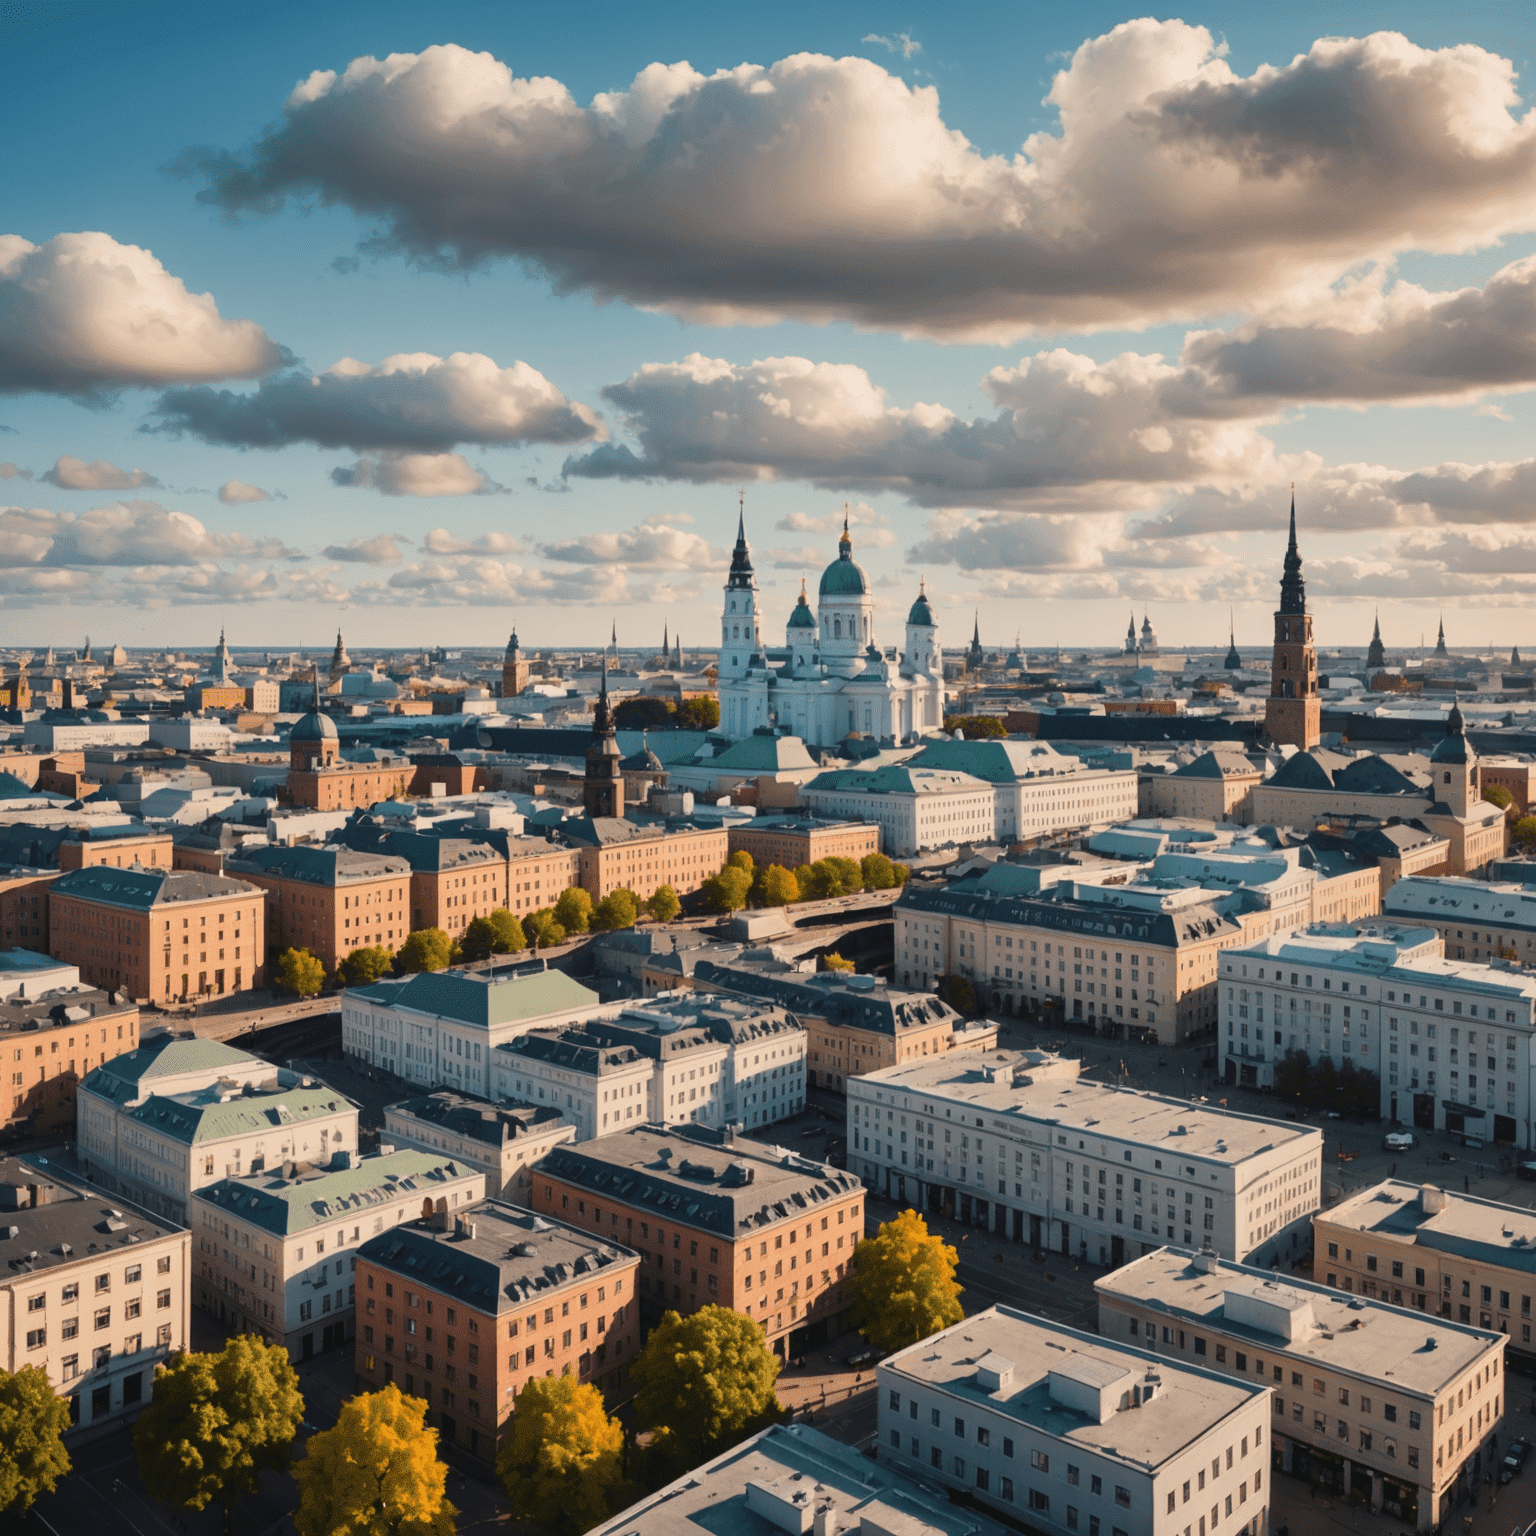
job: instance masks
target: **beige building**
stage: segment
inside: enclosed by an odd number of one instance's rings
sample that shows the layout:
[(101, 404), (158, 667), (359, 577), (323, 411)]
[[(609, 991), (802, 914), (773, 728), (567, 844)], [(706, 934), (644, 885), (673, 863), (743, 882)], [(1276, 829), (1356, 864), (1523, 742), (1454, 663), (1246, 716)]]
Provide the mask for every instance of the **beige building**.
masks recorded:
[(1352, 1194), (1314, 1217), (1314, 1274), (1339, 1289), (1501, 1333), (1508, 1342), (1511, 1355), (1527, 1369), (1536, 1364), (1532, 1335), (1532, 1308), (1536, 1290), (1536, 1215), (1531, 1210), (1406, 1181), (1388, 1180)]
[(1394, 920), (1434, 927), (1444, 940), (1447, 958), (1488, 961), (1512, 960), (1524, 965), (1536, 964), (1536, 889), (1508, 882), (1490, 883), (1455, 878), (1429, 876), (1403, 879), (1384, 898), (1383, 913)]
[(522, 918), (537, 910), (554, 906), (562, 891), (581, 884), (581, 856), (579, 850), (551, 843), (537, 836), (507, 837), (508, 869), (508, 892), (506, 906), (513, 916)]
[(993, 1306), (882, 1361), (877, 1368), (879, 1460), (946, 1489), (955, 1500), (991, 1508), (1037, 1531), (1134, 1531), (1140, 1536), (1177, 1536), (1200, 1529), (1221, 1536), (1267, 1536), (1270, 1495), (1270, 1389), (1257, 1380), (1238, 1381), (1195, 1362), (1175, 1364), (1150, 1352), (1049, 1322), (1009, 1307)]
[(1162, 1248), (1098, 1280), (1099, 1332), (1106, 1340), (1139, 1346), (1169, 1359), (1268, 1384), (1272, 1393), (1272, 1454), (1280, 1469), (1346, 1498), (1364, 1485), (1371, 1510), (1426, 1531), (1439, 1527), (1456, 1495), (1486, 1472), (1506, 1404), (1502, 1335), (1430, 1318), (1298, 1279), (1281, 1280), (1264, 1271), (1178, 1248)]
[(1141, 778), (1145, 791), (1139, 805), (1141, 816), (1186, 818), (1218, 822), (1249, 822), (1249, 793), (1264, 778), (1261, 770), (1234, 745), (1214, 747), (1170, 773), (1145, 772)]
[(728, 856), (728, 831), (723, 828), (638, 816), (592, 816), (570, 819), (561, 825), (560, 834), (574, 846), (579, 858), (579, 882), (595, 903), (622, 886), (629, 889), (643, 902), (664, 885), (671, 885), (680, 897), (692, 893), (722, 868)]
[(790, 870), (833, 856), (861, 861), (867, 854), (880, 851), (880, 827), (872, 822), (823, 820), (808, 817), (761, 815), (751, 821), (728, 829), (728, 848), (730, 855), (744, 849), (759, 868), (773, 863)]
[(54, 1166), (10, 1156), (0, 1161), (0, 1231), (10, 1230), (5, 1244), (10, 1260), (0, 1274), (0, 1299), (8, 1324), (0, 1338), (0, 1369), (14, 1373), (29, 1365), (42, 1369), (57, 1392), (68, 1399), (72, 1428), (101, 1433), (134, 1417), (152, 1396), (155, 1370), (189, 1345), (189, 1233), (184, 1229), (131, 1206), (115, 1207), (110, 1196), (62, 1178)]
[(552, 1147), (576, 1140), (578, 1128), (553, 1105), (487, 1101), (442, 1089), (385, 1107), (384, 1139), (398, 1146), (440, 1153), (485, 1175), (487, 1196), (526, 1205), (531, 1194), (530, 1170)]

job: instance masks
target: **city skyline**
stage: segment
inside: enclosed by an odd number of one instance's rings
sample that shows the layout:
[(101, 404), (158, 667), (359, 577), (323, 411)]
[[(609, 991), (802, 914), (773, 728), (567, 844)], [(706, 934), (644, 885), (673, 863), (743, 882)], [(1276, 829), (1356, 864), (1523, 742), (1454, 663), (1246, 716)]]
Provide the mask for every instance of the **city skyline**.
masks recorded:
[[(0, 251), (0, 645), (201, 648), (222, 623), (233, 647), (321, 649), (339, 622), (357, 647), (491, 646), (515, 625), (528, 649), (575, 648), (668, 626), (688, 650), (712, 647), (741, 488), (771, 640), (832, 550), (845, 505), (886, 645), (925, 577), (946, 650), (963, 645), (977, 611), (985, 645), (1104, 649), (1148, 611), (1164, 648), (1224, 648), (1232, 609), (1240, 651), (1265, 648), (1292, 480), (1320, 649), (1364, 647), (1377, 607), (1389, 652), (1431, 647), (1443, 612), (1452, 649), (1536, 648), (1511, 609), (1536, 589), (1529, 388), (1536, 379), (1536, 119), (1524, 102), (1532, 23), (1486, 5), (1382, 34), (1372, 7), (1338, 7), (1327, 39), (1302, 21), (1218, 7), (1155, 22), (1103, 5), (1062, 16), (1039, 6), (849, 18), (801, 7), (753, 17), (606, 12), (597, 37), (477, 8), (342, 7), (207, 24), (192, 7), (160, 3), (126, 17), (68, 12), (18, 28), (16, 126)], [(60, 92), (74, 104), (67, 123), (45, 107)], [(144, 100), (155, 70), (179, 86)]]

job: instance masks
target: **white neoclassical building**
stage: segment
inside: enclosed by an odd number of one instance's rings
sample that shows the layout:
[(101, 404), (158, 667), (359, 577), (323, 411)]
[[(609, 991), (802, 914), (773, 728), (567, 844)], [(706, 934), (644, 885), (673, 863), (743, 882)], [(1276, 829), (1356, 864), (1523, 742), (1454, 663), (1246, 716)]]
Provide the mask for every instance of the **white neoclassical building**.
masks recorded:
[(770, 663), (763, 641), (759, 595), (742, 519), (725, 588), (718, 684), (722, 732), (734, 738), (748, 737), (760, 727), (775, 726), (804, 740), (811, 747), (832, 747), (853, 733), (902, 741), (943, 729), (943, 664), (936, 622), (925, 594), (921, 590), (907, 617), (904, 651), (882, 650), (874, 636), (874, 601), (868, 576), (852, 558), (852, 543), (846, 520), (837, 557), (822, 573), (814, 615), (803, 588), (786, 627), (786, 656), (781, 665)]

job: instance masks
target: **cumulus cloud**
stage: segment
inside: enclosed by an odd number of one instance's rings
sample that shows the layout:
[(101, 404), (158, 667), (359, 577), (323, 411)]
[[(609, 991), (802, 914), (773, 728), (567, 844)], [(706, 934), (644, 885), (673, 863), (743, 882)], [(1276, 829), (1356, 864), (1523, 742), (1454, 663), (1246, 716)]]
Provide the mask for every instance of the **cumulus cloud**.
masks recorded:
[(88, 463), (66, 455), (58, 458), (53, 467), (42, 475), (41, 479), (61, 489), (91, 491), (146, 488), (159, 488), (160, 480), (142, 469), (124, 470), (107, 461), (98, 460)]
[(33, 477), (33, 473), (30, 469), (20, 468), (16, 464), (8, 462), (0, 464), (0, 480), (7, 480), (13, 478), (19, 478), (30, 481)]
[(274, 499), (270, 493), (260, 487), (233, 479), (221, 484), (217, 494), (220, 501), (227, 504), (237, 504), (269, 501)]
[(213, 532), (189, 513), (169, 511), (152, 501), (118, 502), (80, 514), (14, 507), (0, 507), (0, 569), (33, 566), (57, 567), (189, 566), (242, 555), (287, 558), (291, 553), (277, 540), (255, 541), (242, 534)]
[(211, 294), (193, 294), (148, 251), (97, 232), (61, 234), (39, 246), (15, 235), (0, 236), (0, 393), (48, 392), (89, 400), (107, 398), (126, 387), (156, 387), (187, 382), (260, 376), (293, 360), (254, 320), (225, 320)]
[(601, 567), (564, 573), (552, 573), (512, 562), (471, 555), (460, 555), (409, 562), (382, 583), (358, 585), (353, 594), (354, 600), (378, 605), (469, 606), (503, 607), (531, 603), (616, 606), (650, 596), (633, 590), (623, 569)]
[(949, 338), (1008, 340), (1034, 328), (1121, 327), (1253, 308), (1405, 249), (1465, 250), (1536, 223), (1536, 114), (1522, 114), (1511, 62), (1474, 45), (1424, 50), (1396, 33), (1319, 40), (1287, 63), (1237, 75), (1204, 27), (1142, 18), (1082, 43), (1049, 89), (1058, 127), (1027, 136), (1016, 156), (984, 155), (944, 121), (936, 88), (911, 86), (870, 60), (804, 54), (704, 75), (685, 63), (648, 65), (626, 90), (599, 94), (584, 108), (555, 79), (518, 77), (495, 57), (449, 45), (314, 72), (291, 92), (279, 120), (243, 155), (191, 150), (182, 167), (207, 179), (199, 197), (230, 212), (271, 213), (291, 197), (347, 206), (378, 225), (366, 248), (452, 269), (510, 256), (541, 266), (558, 292), (583, 291), (709, 321), (836, 320)]
[(500, 555), (522, 553), (524, 545), (511, 535), (498, 530), (489, 531), (470, 539), (458, 538), (444, 528), (429, 530), (423, 541), (423, 547), (429, 553), (439, 555), (472, 554)]
[(712, 549), (705, 540), (697, 535), (668, 526), (664, 521), (652, 521), (622, 532), (587, 534), (542, 546), (541, 552), (545, 557), (566, 563), (585, 565), (620, 565), (633, 568), (674, 570), (709, 569), (724, 566), (728, 558), (724, 551)]
[(371, 538), (356, 538), (343, 545), (331, 545), (324, 550), (324, 557), (341, 562), (379, 565), (399, 563), (403, 558), (396, 535), (378, 535)]
[(564, 474), (592, 478), (660, 478), (704, 483), (745, 479), (800, 479), (826, 487), (897, 491), (921, 505), (1149, 505), (1170, 484), (1219, 481), (1258, 474), (1273, 460), (1273, 447), (1249, 421), (1194, 416), (1172, 396), (1185, 371), (1153, 355), (1124, 354), (1103, 364), (1059, 348), (991, 372), (982, 382), (1001, 414), (967, 422), (942, 405), (892, 406), (863, 369), (788, 356), (739, 365), (695, 354), (676, 364), (650, 364), (603, 393), (622, 413), (641, 450), (610, 443), (566, 460)]
[(152, 408), (158, 420), (152, 430), (238, 448), (275, 448), (305, 441), (326, 448), (440, 454), (461, 443), (499, 445), (535, 442), (569, 444), (604, 438), (604, 427), (589, 407), (569, 400), (543, 375), (522, 361), (504, 369), (482, 353), (454, 353), (444, 359), (427, 353), (396, 354), (373, 366), (345, 357), (320, 375), (294, 371), (264, 381), (248, 395), (205, 387), (170, 390)]
[(361, 458), (351, 467), (339, 467), (332, 470), (331, 479), (338, 486), (375, 489), (385, 495), (428, 497), (490, 494), (503, 489), (456, 453), (427, 454), (387, 453), (374, 458)]

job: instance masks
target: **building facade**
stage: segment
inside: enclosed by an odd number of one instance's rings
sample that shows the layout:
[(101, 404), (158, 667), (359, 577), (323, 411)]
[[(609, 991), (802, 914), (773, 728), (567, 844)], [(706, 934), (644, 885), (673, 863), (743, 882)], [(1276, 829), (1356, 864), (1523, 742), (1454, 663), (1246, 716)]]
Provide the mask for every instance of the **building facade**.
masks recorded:
[(14, 1136), (71, 1135), (77, 1122), (79, 1083), (106, 1059), (138, 1047), (139, 1008), (100, 990), (75, 984), (57, 988), (21, 985), (23, 991), (0, 1000), (0, 1059), (4, 1072), (4, 1113), (0, 1115), (0, 1130)]
[(517, 1395), (528, 1382), (549, 1376), (571, 1376), (616, 1398), (623, 1392), (639, 1342), (636, 1278), (640, 1255), (619, 1245), (508, 1203), (486, 1199), (463, 1207), (449, 1225), (432, 1220), (411, 1221), (363, 1243), (357, 1254), (357, 1283), (361, 1307), (355, 1347), (358, 1384), (374, 1391), (391, 1382), (424, 1400), (440, 1437), (493, 1465), (512, 1423)]
[(761, 1323), (770, 1349), (783, 1358), (837, 1337), (853, 1292), (847, 1284), (854, 1246), (863, 1235), (864, 1189), (853, 1175), (730, 1133), (692, 1125), (680, 1127), (643, 1126), (554, 1151), (539, 1165), (534, 1177), (534, 1209), (635, 1250), (642, 1256), (638, 1282), (643, 1331), (670, 1309), (686, 1315), (707, 1304), (733, 1308)]
[(1311, 1214), (1319, 1207), (1322, 1136), (1312, 1128), (1079, 1081), (1077, 1060), (1028, 1051), (929, 1059), (859, 1077), (848, 1084), (848, 1167), (870, 1188), (900, 1202), (953, 1217), (1041, 1249), (1112, 1268), (1168, 1242), (1207, 1243), (1218, 1253), (1258, 1263), (1291, 1263), (1306, 1250)]
[(487, 1197), (526, 1204), (530, 1193), (530, 1170), (551, 1148), (576, 1139), (577, 1128), (554, 1106), (490, 1101), (442, 1090), (389, 1105), (385, 1108), (384, 1138), (397, 1146), (439, 1153), (485, 1174)]
[(757, 866), (776, 864), (790, 870), (829, 857), (842, 857), (860, 861), (868, 854), (881, 851), (880, 827), (872, 822), (857, 820), (824, 820), (813, 817), (761, 815), (748, 822), (728, 828), (728, 854), (746, 850)]

